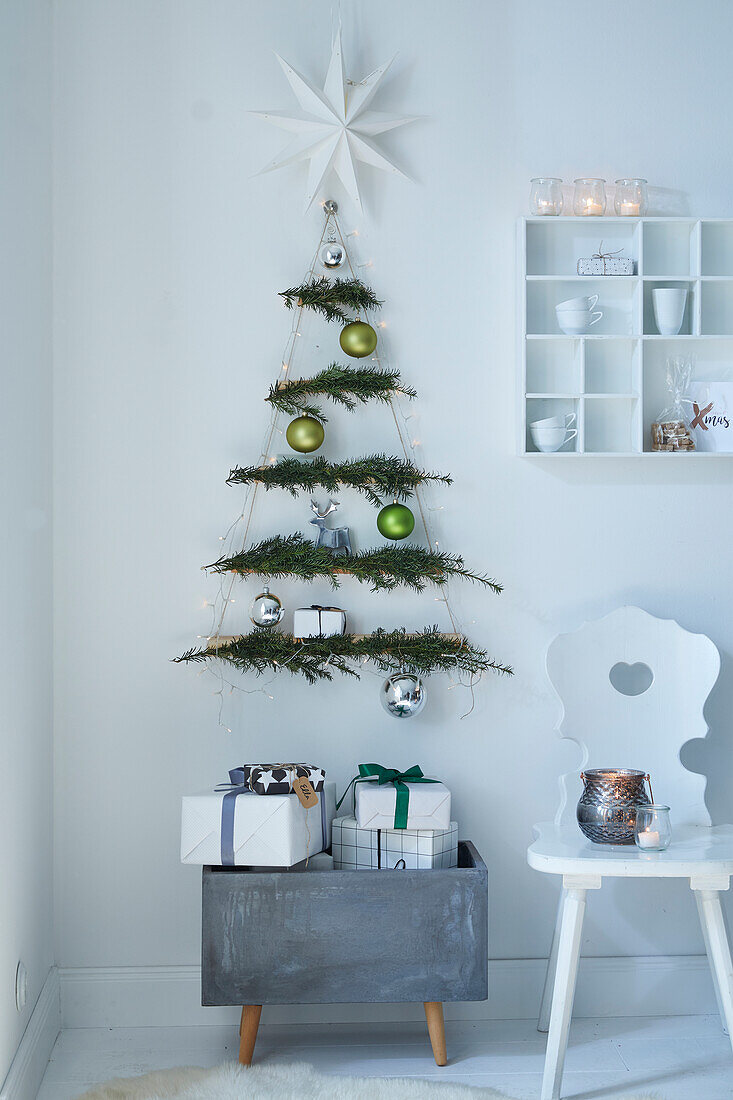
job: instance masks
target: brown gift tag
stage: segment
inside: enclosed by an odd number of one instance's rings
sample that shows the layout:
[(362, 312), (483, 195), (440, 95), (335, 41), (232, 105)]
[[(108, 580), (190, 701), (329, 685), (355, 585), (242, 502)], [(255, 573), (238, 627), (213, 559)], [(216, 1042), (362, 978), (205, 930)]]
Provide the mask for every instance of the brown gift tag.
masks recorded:
[(304, 808), (308, 809), (318, 804), (318, 797), (311, 784), (308, 778), (298, 776), (293, 780), (292, 789), (297, 796)]

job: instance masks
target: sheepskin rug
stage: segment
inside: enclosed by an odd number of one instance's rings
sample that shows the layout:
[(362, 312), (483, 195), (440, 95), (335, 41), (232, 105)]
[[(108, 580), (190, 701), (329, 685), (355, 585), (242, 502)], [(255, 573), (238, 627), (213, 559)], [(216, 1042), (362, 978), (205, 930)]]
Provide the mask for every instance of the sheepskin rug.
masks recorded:
[(259, 1065), (248, 1068), (233, 1064), (227, 1064), (213, 1070), (186, 1068), (154, 1072), (138, 1078), (117, 1079), (84, 1094), (80, 1100), (213, 1100), (335, 1100), (425, 1100), (432, 1097), (451, 1100), (506, 1100), (506, 1094), (487, 1088), (473, 1088), (406, 1078), (355, 1078), (331, 1076), (320, 1073), (307, 1064)]
[[(353, 1078), (332, 1076), (319, 1073), (307, 1064), (263, 1065), (246, 1068), (233, 1063), (215, 1069), (185, 1068), (153, 1072), (142, 1077), (115, 1079), (86, 1093), (79, 1100), (208, 1100), (331, 1100), (430, 1100), (508, 1100), (507, 1096), (490, 1088), (476, 1088), (409, 1078)], [(628, 1100), (655, 1100), (650, 1098), (628, 1096)]]

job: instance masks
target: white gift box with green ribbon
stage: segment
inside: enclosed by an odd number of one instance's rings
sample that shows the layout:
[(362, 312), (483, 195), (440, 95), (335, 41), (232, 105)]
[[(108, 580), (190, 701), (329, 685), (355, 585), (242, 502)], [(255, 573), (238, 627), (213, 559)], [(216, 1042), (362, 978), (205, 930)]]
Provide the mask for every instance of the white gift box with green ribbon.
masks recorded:
[[(451, 818), (451, 792), (442, 782), (412, 783), (408, 781), (404, 785), (408, 788), (409, 796), (406, 829), (411, 830), (446, 830), (450, 828)], [(366, 781), (355, 784), (355, 816), (360, 829), (394, 829), (397, 792), (393, 783), (381, 784)]]

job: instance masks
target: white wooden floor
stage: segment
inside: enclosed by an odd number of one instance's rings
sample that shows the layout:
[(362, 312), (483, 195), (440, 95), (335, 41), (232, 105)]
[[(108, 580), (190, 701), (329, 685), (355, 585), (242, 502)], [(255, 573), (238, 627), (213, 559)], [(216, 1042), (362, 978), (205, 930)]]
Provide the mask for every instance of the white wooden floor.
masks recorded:
[[(254, 1060), (305, 1061), (325, 1072), (344, 1075), (425, 1077), (493, 1087), (518, 1100), (538, 1100), (545, 1042), (532, 1021), (448, 1022), (449, 1066), (439, 1069), (433, 1062), (425, 1029), (418, 1024), (261, 1025)], [(563, 1096), (580, 1100), (616, 1100), (643, 1092), (663, 1100), (726, 1100), (733, 1097), (733, 1052), (716, 1016), (578, 1020), (573, 1023), (567, 1061)], [(151, 1070), (190, 1064), (212, 1066), (237, 1057), (238, 1039), (235, 1029), (222, 1026), (163, 1028), (77, 1029), (62, 1031), (54, 1050), (37, 1100), (73, 1100), (91, 1086), (112, 1077), (142, 1074)]]

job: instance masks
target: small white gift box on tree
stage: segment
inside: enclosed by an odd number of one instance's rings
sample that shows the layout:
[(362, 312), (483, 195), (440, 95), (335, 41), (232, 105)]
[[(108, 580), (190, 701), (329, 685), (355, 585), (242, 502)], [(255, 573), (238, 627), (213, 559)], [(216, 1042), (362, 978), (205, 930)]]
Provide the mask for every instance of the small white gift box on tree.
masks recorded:
[(299, 608), (294, 611), (293, 628), (294, 638), (320, 637), (344, 634), (346, 627), (346, 611), (333, 607), (322, 607), (318, 605), (314, 605), (309, 608)]

